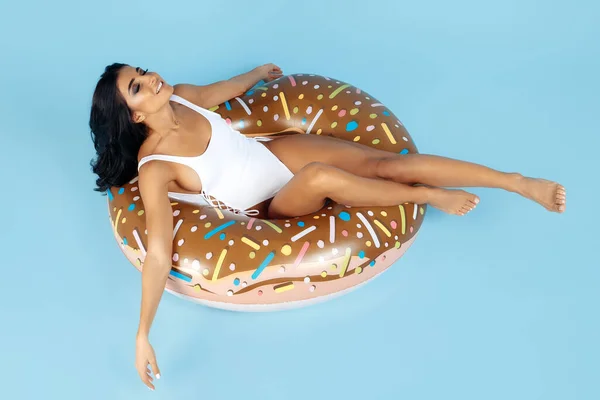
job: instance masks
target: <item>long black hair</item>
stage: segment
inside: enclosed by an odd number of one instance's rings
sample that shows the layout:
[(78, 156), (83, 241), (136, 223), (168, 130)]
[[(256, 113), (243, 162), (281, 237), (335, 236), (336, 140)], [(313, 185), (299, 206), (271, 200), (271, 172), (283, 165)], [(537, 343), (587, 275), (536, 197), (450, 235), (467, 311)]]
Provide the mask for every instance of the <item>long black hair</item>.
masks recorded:
[(137, 156), (140, 148), (147, 136), (147, 126), (142, 123), (135, 123), (132, 119), (131, 112), (117, 87), (117, 80), (119, 71), (128, 64), (114, 63), (106, 67), (98, 82), (93, 95), (89, 124), (92, 140), (98, 156), (91, 161), (92, 171), (98, 175), (95, 191), (104, 192), (114, 186), (123, 186), (137, 175)]

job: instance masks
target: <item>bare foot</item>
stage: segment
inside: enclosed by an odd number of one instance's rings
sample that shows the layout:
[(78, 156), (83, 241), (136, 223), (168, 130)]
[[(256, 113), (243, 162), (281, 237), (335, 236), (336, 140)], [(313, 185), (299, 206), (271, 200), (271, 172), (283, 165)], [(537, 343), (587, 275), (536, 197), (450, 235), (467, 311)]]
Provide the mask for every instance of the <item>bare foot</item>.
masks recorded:
[(564, 187), (558, 183), (543, 179), (524, 177), (520, 181), (520, 188), (518, 192), (521, 195), (538, 203), (550, 211), (561, 213), (565, 211), (566, 205), (566, 191)]
[(450, 214), (459, 215), (464, 215), (473, 210), (479, 202), (479, 198), (477, 196), (462, 190), (452, 190), (437, 188), (430, 188), (429, 197), (427, 202), (433, 207)]

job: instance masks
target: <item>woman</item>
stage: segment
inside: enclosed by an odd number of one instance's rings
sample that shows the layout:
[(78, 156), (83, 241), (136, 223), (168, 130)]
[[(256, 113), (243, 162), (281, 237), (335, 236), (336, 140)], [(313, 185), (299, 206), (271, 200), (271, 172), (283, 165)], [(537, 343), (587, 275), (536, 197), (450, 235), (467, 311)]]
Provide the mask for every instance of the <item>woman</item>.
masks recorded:
[(90, 126), (98, 158), (92, 163), (94, 172), (98, 175), (96, 191), (104, 191), (113, 186), (121, 186), (139, 174), (139, 190), (144, 206), (148, 231), (148, 247), (142, 275), (142, 299), (140, 321), (137, 335), (136, 366), (141, 378), (148, 387), (154, 389), (148, 363), (158, 379), (159, 371), (148, 336), (171, 266), (173, 228), (169, 192), (192, 194), (234, 212), (277, 218), (300, 216), (319, 210), (328, 199), (350, 206), (387, 206), (410, 202), (429, 205), (451, 214), (464, 215), (476, 207), (478, 197), (462, 190), (447, 190), (440, 187), (486, 187), (499, 188), (525, 196), (552, 211), (561, 213), (565, 210), (566, 192), (562, 186), (553, 182), (525, 177), (517, 173), (504, 173), (480, 165), (434, 156), (417, 154), (400, 155), (329, 137), (313, 135), (292, 135), (271, 139), (249, 138), (232, 129), (219, 115), (206, 110), (245, 92), (260, 80), (271, 81), (282, 76), (281, 68), (269, 63), (231, 79), (204, 86), (185, 84), (170, 86), (158, 74), (122, 64), (113, 64), (106, 68), (96, 87), (91, 111)]

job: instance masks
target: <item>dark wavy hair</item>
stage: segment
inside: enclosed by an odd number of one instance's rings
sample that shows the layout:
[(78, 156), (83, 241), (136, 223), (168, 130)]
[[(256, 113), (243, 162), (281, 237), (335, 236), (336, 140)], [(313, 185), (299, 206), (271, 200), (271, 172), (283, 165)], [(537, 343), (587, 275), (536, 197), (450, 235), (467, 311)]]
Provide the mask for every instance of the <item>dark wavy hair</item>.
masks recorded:
[(132, 119), (131, 112), (117, 87), (117, 80), (119, 71), (128, 64), (114, 63), (106, 67), (97, 84), (93, 96), (89, 124), (91, 131), (91, 136), (97, 155), (91, 162), (92, 171), (98, 175), (95, 191), (104, 192), (114, 186), (122, 186), (137, 176), (137, 156), (140, 148), (147, 136), (147, 126), (142, 123), (135, 123)]

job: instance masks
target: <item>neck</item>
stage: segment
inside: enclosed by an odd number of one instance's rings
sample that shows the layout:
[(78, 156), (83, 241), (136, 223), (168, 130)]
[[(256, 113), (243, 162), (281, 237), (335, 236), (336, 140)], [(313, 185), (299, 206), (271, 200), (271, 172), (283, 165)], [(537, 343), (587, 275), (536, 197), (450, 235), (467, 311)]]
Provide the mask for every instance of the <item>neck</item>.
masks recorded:
[(148, 116), (146, 120), (146, 124), (148, 128), (161, 136), (179, 128), (180, 124), (178, 119), (173, 109), (168, 102), (164, 107), (157, 112), (153, 114)]

